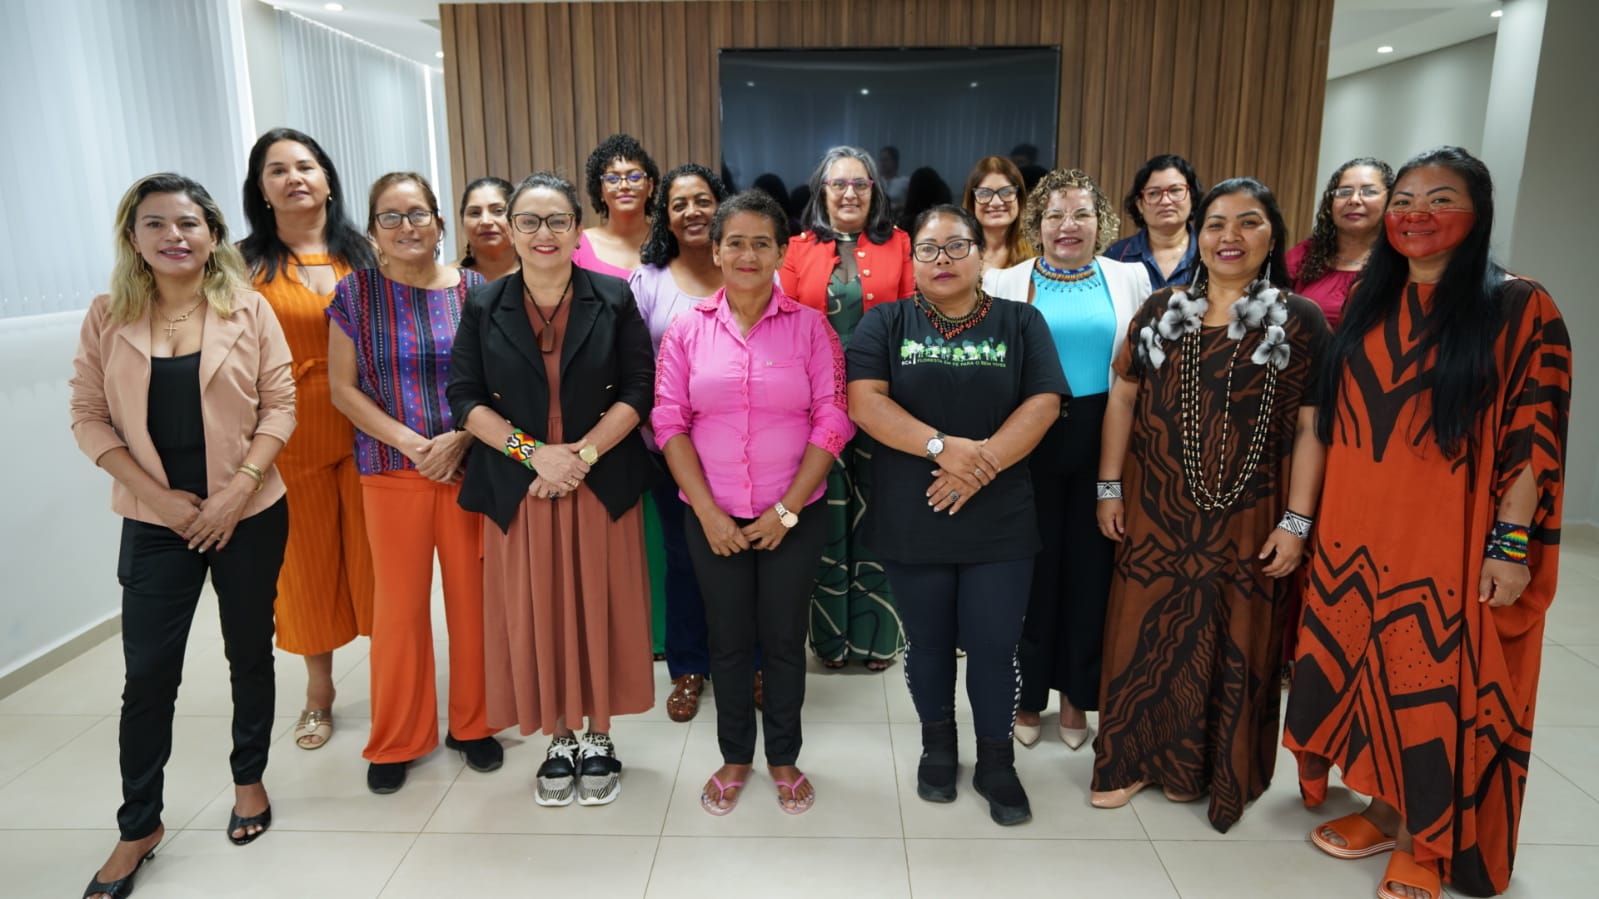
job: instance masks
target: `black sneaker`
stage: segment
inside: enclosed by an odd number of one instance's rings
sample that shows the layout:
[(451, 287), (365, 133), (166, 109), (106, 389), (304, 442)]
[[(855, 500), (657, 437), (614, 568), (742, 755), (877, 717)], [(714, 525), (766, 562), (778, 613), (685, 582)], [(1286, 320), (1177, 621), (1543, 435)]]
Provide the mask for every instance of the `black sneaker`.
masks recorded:
[(370, 790), (377, 794), (390, 794), (398, 791), (404, 786), (407, 775), (408, 762), (398, 763), (370, 763), (367, 774), (367, 783)]
[(580, 747), (581, 758), (577, 801), (580, 805), (591, 806), (609, 804), (616, 799), (620, 791), (620, 773), (623, 765), (615, 756), (614, 746), (608, 734), (591, 732), (584, 734)]
[(494, 737), (490, 736), (472, 740), (460, 740), (448, 734), (445, 743), (447, 748), (461, 751), (468, 766), (477, 772), (489, 772), (499, 769), (503, 763), (503, 748)]
[(563, 806), (571, 804), (575, 797), (578, 744), (573, 735), (553, 737), (546, 753), (546, 759), (537, 771), (535, 801), (542, 806)]

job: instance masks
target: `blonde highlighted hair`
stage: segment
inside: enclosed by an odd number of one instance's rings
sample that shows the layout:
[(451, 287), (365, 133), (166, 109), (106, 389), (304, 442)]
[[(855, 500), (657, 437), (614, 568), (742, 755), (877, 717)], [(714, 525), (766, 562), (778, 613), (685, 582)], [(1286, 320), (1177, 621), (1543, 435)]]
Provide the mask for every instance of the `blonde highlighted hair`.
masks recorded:
[(1021, 219), (1027, 240), (1039, 255), (1043, 252), (1040, 231), (1041, 220), (1054, 193), (1071, 189), (1082, 189), (1090, 192), (1098, 222), (1094, 253), (1097, 257), (1115, 239), (1120, 227), (1120, 218), (1111, 200), (1102, 192), (1093, 178), (1083, 171), (1075, 169), (1049, 171), (1037, 184), (1028, 197)]
[(139, 208), (146, 198), (158, 194), (181, 194), (199, 207), (215, 244), (205, 264), (200, 291), (207, 304), (222, 317), (232, 316), (236, 291), (249, 286), (243, 257), (228, 239), (227, 228), (220, 209), (204, 187), (192, 179), (174, 173), (159, 173), (142, 177), (126, 191), (118, 206), (114, 239), (114, 261), (109, 290), (111, 320), (119, 324), (135, 321), (144, 315), (156, 297), (157, 286), (152, 270), (134, 244), (133, 235)]

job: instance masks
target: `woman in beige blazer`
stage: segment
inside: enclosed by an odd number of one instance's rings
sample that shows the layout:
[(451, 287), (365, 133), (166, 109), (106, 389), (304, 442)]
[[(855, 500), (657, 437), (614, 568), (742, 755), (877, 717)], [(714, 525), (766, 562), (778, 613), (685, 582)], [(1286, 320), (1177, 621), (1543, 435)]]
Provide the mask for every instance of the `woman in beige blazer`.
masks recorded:
[(124, 518), (117, 574), (122, 587), (122, 631), (126, 670), (119, 743), (123, 798), (117, 819), (122, 839), (86, 889), (85, 897), (119, 898), (132, 892), (134, 875), (162, 839), (162, 769), (171, 749), (173, 712), (188, 632), (208, 572), (216, 592), (234, 702), (232, 766), (236, 795), (226, 835), (239, 846), (254, 840), (270, 826), (270, 808), (262, 782), (274, 709), (273, 604), (288, 524), (285, 489), (272, 463), (295, 426), (291, 356), (276, 317), (260, 295), (251, 291), (216, 204), (202, 186), (180, 175), (156, 174), (135, 182), (119, 204), (111, 291), (95, 299), (85, 319), (70, 384), (72, 428), (81, 450), (113, 477), (112, 509)]

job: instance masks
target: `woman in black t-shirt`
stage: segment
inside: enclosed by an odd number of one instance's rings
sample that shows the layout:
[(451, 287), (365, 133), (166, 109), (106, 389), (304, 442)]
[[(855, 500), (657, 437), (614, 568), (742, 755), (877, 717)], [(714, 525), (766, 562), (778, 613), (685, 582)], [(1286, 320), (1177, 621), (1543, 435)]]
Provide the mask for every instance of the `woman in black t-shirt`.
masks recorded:
[(979, 288), (983, 234), (974, 217), (959, 207), (944, 204), (926, 211), (916, 223), (912, 252), (917, 288), (913, 297), (870, 309), (854, 333), (847, 352), (851, 417), (884, 448), (874, 460), (874, 487), (864, 526), (867, 545), (883, 560), (907, 635), (906, 675), (923, 727), (924, 750), (918, 772), (918, 794), (928, 801), (954, 801), (957, 757), (954, 715), (956, 638), (968, 653), (967, 678), (979, 750), (973, 786), (988, 802), (996, 823), (1019, 824), (1031, 817), (1027, 797), (1014, 771), (1012, 732), (1019, 683), (1014, 663), (1038, 541), (1029, 474), (1023, 462), (1061, 412), (1067, 385), (1047, 327), (1038, 311), (1025, 303), (996, 302)]

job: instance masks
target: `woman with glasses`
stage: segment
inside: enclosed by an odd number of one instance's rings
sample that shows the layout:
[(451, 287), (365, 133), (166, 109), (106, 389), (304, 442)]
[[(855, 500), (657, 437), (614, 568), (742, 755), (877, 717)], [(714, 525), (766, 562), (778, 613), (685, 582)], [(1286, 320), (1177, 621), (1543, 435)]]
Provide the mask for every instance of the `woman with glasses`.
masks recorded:
[(502, 751), (486, 721), (483, 678), (482, 569), (478, 550), (483, 520), (457, 504), (459, 474), (472, 435), (456, 429), (444, 393), (452, 344), (468, 289), (484, 282), (479, 274), (437, 261), (445, 230), (431, 185), (415, 172), (386, 173), (374, 183), (369, 196), (368, 232), (378, 250), (379, 266), (354, 272), (340, 282), (328, 310), (329, 377), (333, 403), (355, 426), (355, 448), (374, 563), (376, 585), (370, 663), (372, 726), (366, 750), (368, 788), (378, 794), (394, 793), (405, 784), (408, 764), (432, 751), (439, 742), (430, 605), (435, 552), (444, 578), (444, 604), (449, 636), (448, 747), (462, 751), (473, 770), (490, 771), (501, 767)]
[(295, 506), (275, 604), (277, 644), (285, 651), (304, 656), (308, 676), (305, 704), (293, 732), (296, 746), (307, 751), (320, 748), (333, 736), (333, 650), (372, 630), (373, 573), (351, 423), (332, 404), (327, 366), (328, 328), (325, 312), (338, 282), (352, 271), (375, 265), (371, 242), (349, 221), (336, 168), (321, 146), (306, 133), (280, 127), (263, 134), (250, 150), (242, 204), (252, 232), (238, 246), (252, 272), (255, 287), (275, 310), (293, 354), (297, 397), (297, 433), (276, 460)]
[(1055, 170), (1042, 178), (1030, 195), (1022, 218), (1024, 233), (1042, 255), (1005, 270), (988, 272), (983, 285), (994, 296), (1030, 303), (1043, 314), (1072, 391), (1069, 415), (1056, 420), (1029, 460), (1042, 548), (1034, 567), (1031, 596), (1018, 655), (1022, 682), (1015, 736), (1023, 746), (1036, 745), (1042, 733), (1041, 716), (1052, 690), (1060, 691), (1059, 737), (1072, 751), (1081, 748), (1091, 736), (1085, 711), (1098, 708), (1102, 640), (1115, 546), (1098, 531), (1095, 504), (1101, 433), (1113, 371), (1110, 366), (1119, 352), (1132, 316), (1152, 292), (1144, 266), (1096, 257), (1120, 226), (1114, 207), (1090, 176), (1078, 170)]
[(906, 678), (924, 733), (917, 794), (929, 802), (951, 802), (956, 795), (957, 749), (955, 702), (957, 643), (967, 651), (966, 676), (978, 749), (973, 788), (988, 801), (992, 820), (1004, 826), (1030, 818), (1029, 802), (1014, 769), (1013, 719), (1019, 679), (1015, 661), (1039, 541), (1026, 459), (1060, 413), (1067, 386), (1045, 318), (1030, 304), (993, 299), (979, 286), (984, 234), (971, 212), (946, 204), (923, 213), (913, 245), (916, 290), (912, 298), (876, 308), (864, 318), (847, 351), (850, 416), (879, 443), (871, 501), (862, 531), (886, 567), (907, 633)]
[(1110, 245), (1103, 255), (1116, 261), (1141, 263), (1146, 267), (1154, 290), (1192, 283), (1197, 250), (1192, 212), (1194, 203), (1203, 190), (1191, 164), (1181, 156), (1164, 153), (1150, 159), (1136, 172), (1132, 187), (1124, 200), (1124, 208), (1140, 231)]
[(511, 238), (508, 217), (508, 202), (513, 186), (502, 178), (487, 176), (472, 181), (463, 192), (460, 207), (461, 226), (468, 247), (458, 263), (458, 267), (476, 272), (491, 282), (515, 270), (519, 263)]
[[(453, 419), (477, 438), (467, 457), (459, 504), (488, 517), (483, 533), (485, 647), (489, 728), (517, 725), (524, 736), (540, 730), (553, 736), (536, 778), (535, 802), (547, 806), (607, 804), (619, 795), (621, 767), (610, 734), (613, 716), (645, 711), (654, 704), (649, 590), (639, 498), (651, 487), (656, 471), (635, 431), (653, 403), (654, 364), (649, 334), (626, 282), (592, 273), (572, 263), (582, 217), (575, 188), (557, 175), (540, 171), (523, 180), (511, 197), (511, 223), (522, 270), (471, 291), (453, 347), (448, 395)], [(579, 741), (574, 730), (589, 725)]]
[(1317, 302), (1326, 316), (1330, 326), (1336, 326), (1353, 283), (1369, 257), (1382, 226), (1382, 210), (1395, 176), (1387, 163), (1371, 157), (1361, 157), (1346, 162), (1333, 173), (1321, 198), (1312, 235), (1289, 250), (1285, 259), (1295, 291)]
[(978, 162), (968, 176), (960, 204), (975, 216), (983, 228), (986, 248), (982, 260), (986, 273), (1016, 265), (1035, 256), (1037, 252), (1023, 233), (1020, 212), (1026, 194), (1021, 173), (1009, 158), (989, 155)]
[(592, 208), (601, 217), (598, 224), (582, 232), (573, 256), (575, 264), (588, 270), (624, 279), (639, 265), (641, 248), (649, 237), (654, 195), (659, 178), (659, 170), (655, 162), (636, 139), (626, 134), (613, 134), (600, 143), (591, 153), (585, 167), (586, 187)]
[[(892, 224), (890, 204), (871, 153), (856, 147), (834, 147), (825, 154), (808, 182), (810, 198), (801, 216), (805, 230), (791, 240), (779, 274), (784, 293), (826, 314), (845, 348), (866, 310), (910, 296), (914, 289), (909, 237)], [(829, 669), (841, 669), (851, 660), (861, 660), (869, 670), (884, 671), (904, 646), (900, 622), (883, 568), (862, 544), (856, 524), (865, 512), (875, 445), (869, 437), (858, 435), (840, 456), (829, 476), (826, 507), (830, 532), (812, 596), (810, 642), (813, 650)]]
[(1282, 635), (1291, 575), (1302, 560), (1320, 492), (1324, 448), (1315, 435), (1314, 378), (1328, 331), (1318, 306), (1286, 291), (1284, 222), (1273, 193), (1257, 180), (1237, 177), (1215, 186), (1198, 205), (1199, 234), (1195, 284), (1155, 292), (1134, 316), (1120, 352), (1104, 418), (1096, 516), (1103, 536), (1119, 544), (1106, 615), (1099, 719), (1091, 802), (1096, 808), (1120, 808), (1145, 786), (1156, 783), (1171, 802), (1191, 802), (1209, 795), (1208, 816), (1214, 828), (1225, 833), (1270, 783), (1277, 753)]

